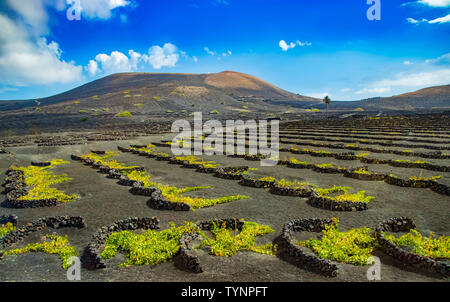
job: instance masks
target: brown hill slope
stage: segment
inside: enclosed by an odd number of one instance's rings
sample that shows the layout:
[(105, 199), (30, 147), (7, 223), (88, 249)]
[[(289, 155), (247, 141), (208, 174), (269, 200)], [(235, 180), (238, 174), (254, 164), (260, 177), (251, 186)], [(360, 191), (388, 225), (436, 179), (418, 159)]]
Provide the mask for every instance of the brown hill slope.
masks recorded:
[(443, 110), (450, 110), (450, 85), (444, 85), (442, 86), (438, 86), (421, 89), (420, 90), (390, 97), (380, 97), (357, 101), (351, 102), (335, 102), (332, 104), (332, 108), (343, 109), (348, 108), (348, 109), (360, 107), (369, 110), (408, 110), (410, 111), (438, 109)]
[[(320, 100), (290, 93), (253, 76), (235, 72), (228, 71), (215, 74), (174, 74), (152, 73), (125, 73), (110, 75), (61, 94), (39, 100), (39, 106), (51, 113), (65, 112), (64, 113), (76, 112), (80, 110), (107, 109), (111, 112), (117, 112), (139, 108), (141, 113), (159, 111), (177, 111), (196, 108), (204, 110), (240, 110), (247, 106), (249, 110), (280, 110), (278, 102), (293, 102), (300, 107), (316, 104)], [(0, 102), (0, 110), (15, 110), (37, 106), (35, 100), (26, 100), (24, 101), (8, 101)]]

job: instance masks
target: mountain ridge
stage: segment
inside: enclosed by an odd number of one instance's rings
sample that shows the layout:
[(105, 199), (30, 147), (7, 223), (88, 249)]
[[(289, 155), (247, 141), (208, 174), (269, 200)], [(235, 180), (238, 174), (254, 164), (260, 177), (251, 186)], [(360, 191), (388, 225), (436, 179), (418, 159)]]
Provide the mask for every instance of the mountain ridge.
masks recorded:
[[(317, 99), (291, 93), (253, 76), (232, 71), (225, 71), (220, 73), (206, 74), (172, 73), (117, 73), (98, 79), (62, 93), (49, 97), (37, 99), (40, 107), (45, 106), (61, 104), (72, 101), (81, 101), (96, 96), (105, 98), (111, 101), (113, 106), (118, 105), (128, 90), (133, 96), (140, 96), (147, 102), (155, 97), (167, 99), (179, 103), (175, 96), (179, 93), (187, 98), (206, 97), (211, 99), (219, 97), (226, 100), (228, 95), (237, 100), (245, 98), (262, 101), (269, 99), (273, 101), (284, 100), (305, 102), (305, 105), (321, 102)], [(37, 106), (35, 100), (22, 100), (0, 101), (0, 111), (19, 109)]]
[[(192, 109), (200, 109), (204, 111), (244, 111), (248, 110), (257, 111), (283, 111), (290, 107), (303, 109), (315, 107), (321, 108), (325, 107), (320, 99), (292, 93), (254, 76), (233, 71), (224, 71), (219, 73), (196, 74), (190, 73), (156, 73), (140, 72), (118, 73), (103, 77), (62, 93), (40, 99), (0, 101), (0, 111), (19, 111), (24, 110), (30, 113), (34, 109), (43, 107), (50, 113), (75, 113), (81, 110), (97, 110), (101, 107), (112, 112), (117, 112), (139, 108), (141, 113), (151, 112), (180, 111)], [(366, 110), (429, 110), (435, 108), (450, 109), (450, 85), (444, 85), (424, 88), (419, 90), (389, 97), (378, 97), (354, 101), (338, 102), (332, 102), (330, 108), (340, 110), (352, 110), (358, 108)]]

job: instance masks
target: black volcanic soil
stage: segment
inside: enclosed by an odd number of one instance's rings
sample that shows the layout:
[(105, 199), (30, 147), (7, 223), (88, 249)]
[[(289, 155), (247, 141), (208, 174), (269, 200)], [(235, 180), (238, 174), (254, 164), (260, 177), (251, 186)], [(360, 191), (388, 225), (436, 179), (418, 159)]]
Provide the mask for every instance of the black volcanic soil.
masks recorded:
[[(4, 182), (5, 172), (11, 164), (29, 165), (31, 161), (43, 161), (58, 158), (68, 160), (69, 164), (56, 167), (55, 172), (67, 174), (73, 180), (59, 186), (67, 192), (80, 194), (79, 200), (52, 208), (26, 209), (14, 209), (0, 208), (0, 215), (14, 213), (18, 215), (20, 226), (43, 216), (70, 215), (81, 215), (87, 220), (88, 228), (79, 230), (72, 229), (56, 231), (61, 234), (68, 234), (70, 243), (81, 253), (89, 242), (93, 233), (100, 227), (128, 217), (159, 216), (162, 229), (167, 228), (172, 221), (179, 225), (186, 221), (196, 221), (222, 217), (235, 217), (268, 225), (275, 229), (275, 233), (260, 239), (259, 243), (267, 243), (280, 233), (283, 224), (293, 219), (317, 217), (321, 218), (338, 217), (342, 229), (364, 226), (374, 228), (379, 221), (395, 216), (408, 216), (415, 221), (419, 230), (425, 233), (432, 231), (446, 235), (450, 235), (450, 197), (438, 194), (428, 189), (403, 188), (380, 182), (354, 180), (340, 175), (322, 174), (307, 170), (288, 169), (282, 166), (261, 168), (253, 174), (274, 176), (279, 178), (302, 179), (322, 187), (334, 185), (347, 185), (359, 190), (365, 190), (376, 198), (370, 205), (370, 209), (363, 212), (335, 212), (314, 208), (306, 204), (306, 199), (273, 195), (266, 190), (240, 186), (236, 181), (224, 180), (177, 166), (124, 152), (116, 159), (125, 163), (144, 166), (156, 180), (178, 186), (213, 185), (212, 189), (192, 193), (192, 196), (216, 197), (234, 194), (244, 194), (252, 198), (189, 212), (158, 211), (150, 208), (145, 204), (149, 198), (131, 195), (126, 187), (118, 185), (115, 180), (109, 179), (95, 170), (70, 160), (70, 154), (82, 154), (94, 150), (117, 150), (117, 146), (127, 147), (131, 144), (146, 144), (159, 141), (169, 136), (157, 135), (128, 141), (112, 142), (96, 142), (82, 145), (55, 147), (24, 147), (8, 148), (14, 155), (0, 154), (0, 183)], [(120, 257), (107, 261), (108, 268), (95, 271), (82, 270), (82, 281), (303, 281), (367, 281), (366, 276), (367, 267), (344, 265), (339, 277), (332, 279), (298, 268), (275, 257), (248, 252), (240, 252), (232, 257), (215, 257), (199, 250), (200, 259), (205, 270), (203, 274), (193, 274), (177, 270), (171, 261), (154, 267), (146, 266), (137, 266), (126, 268), (117, 268)], [(66, 281), (66, 274), (58, 257), (41, 253), (32, 253), (16, 256), (9, 256), (0, 261), (0, 281)], [(420, 273), (396, 266), (390, 258), (379, 252), (382, 263), (382, 281), (445, 281), (438, 276)], [(246, 165), (259, 168), (259, 163), (219, 156), (215, 156), (210, 159), (229, 166)], [(19, 247), (35, 241), (45, 232), (31, 236), (13, 247)], [(378, 164), (374, 169), (394, 169), (396, 173), (401, 174), (402, 169)], [(313, 162), (314, 157), (295, 155), (299, 158)], [(332, 162), (330, 158), (315, 158), (320, 162)], [(438, 173), (444, 175), (443, 181), (448, 184), (449, 173)], [(355, 164), (354, 160), (342, 162), (340, 164)], [(409, 169), (413, 174), (415, 169)]]

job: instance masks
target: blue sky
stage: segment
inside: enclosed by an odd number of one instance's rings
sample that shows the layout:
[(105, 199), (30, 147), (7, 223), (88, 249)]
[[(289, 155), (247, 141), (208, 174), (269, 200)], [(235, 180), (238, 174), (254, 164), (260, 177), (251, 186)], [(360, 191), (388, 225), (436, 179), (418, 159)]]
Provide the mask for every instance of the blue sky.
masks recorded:
[(367, 0), (325, 0), (319, 1), (295, 0), (168, 0), (164, 1), (142, 0), (79, 0), (82, 8), (80, 20), (68, 20), (66, 11), (78, 2), (74, 0), (0, 0), (0, 99), (14, 99), (37, 98), (53, 95), (112, 73), (129, 71), (203, 73), (231, 70), (252, 74), (291, 92), (318, 97), (330, 95), (333, 100), (354, 100), (377, 96), (389, 96), (435, 85), (450, 84), (450, 0), (378, 0), (381, 4), (381, 20), (370, 21), (367, 17)]

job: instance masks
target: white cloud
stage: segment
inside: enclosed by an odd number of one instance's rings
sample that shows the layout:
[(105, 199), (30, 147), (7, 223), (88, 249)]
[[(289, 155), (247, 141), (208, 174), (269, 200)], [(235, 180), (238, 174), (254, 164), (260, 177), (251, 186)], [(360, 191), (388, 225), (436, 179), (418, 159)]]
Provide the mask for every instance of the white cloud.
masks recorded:
[(212, 50), (208, 47), (204, 47), (204, 51), (209, 55), (214, 56), (219, 55), (218, 60), (221, 60), (221, 57), (227, 57), (232, 55), (232, 52), (229, 50), (226, 51), (221, 54), (218, 52)]
[(441, 23), (446, 23), (450, 22), (450, 14), (446, 15), (448, 16), (438, 18), (433, 20), (428, 21), (428, 23), (433, 24), (438, 23), (443, 24)]
[(223, 53), (222, 54), (223, 57), (227, 57), (232, 55), (232, 53), (229, 49), (227, 52)]
[(114, 51), (109, 55), (102, 53), (98, 54), (95, 58), (95, 60), (90, 60), (88, 65), (85, 68), (91, 76), (95, 75), (101, 72), (108, 74), (123, 72), (127, 72), (134, 71), (138, 69), (138, 65), (140, 61), (148, 61), (148, 56), (139, 53), (132, 50), (128, 50), (128, 56), (118, 51)]
[(282, 48), (283, 51), (288, 51), (290, 49), (295, 47), (296, 45), (296, 44), (292, 42), (289, 44), (286, 43), (286, 41), (282, 40), (279, 43), (279, 47)]
[(419, 0), (418, 3), (419, 3), (433, 7), (446, 7), (450, 6), (450, 0)]
[(302, 42), (298, 40), (294, 43), (295, 42), (291, 42), (288, 44), (285, 40), (281, 40), (279, 43), (279, 47), (282, 48), (283, 51), (288, 51), (288, 50), (296, 47), (297, 46), (303, 47), (304, 46), (310, 46), (313, 44), (309, 42)]
[(438, 24), (446, 23), (450, 22), (450, 14), (446, 15), (448, 16), (438, 18), (431, 20), (424, 19), (424, 18), (420, 20), (417, 20), (413, 18), (408, 18), (406, 19), (408, 23), (417, 25), (423, 23), (433, 24), (440, 23)]
[(93, 76), (100, 72), (100, 70), (97, 61), (93, 60), (90, 60), (88, 65), (85, 68), (91, 76)]
[(124, 72), (131, 71), (132, 68), (130, 62), (129, 58), (124, 54), (118, 51), (113, 51), (110, 55), (104, 54), (98, 54), (94, 59), (101, 65), (101, 69), (107, 74), (120, 72)]
[(387, 87), (377, 87), (375, 88), (365, 88), (355, 92), (355, 94), (359, 94), (357, 95), (364, 94), (368, 94), (381, 93), (385, 93), (391, 91), (391, 88)]
[(428, 64), (443, 65), (450, 65), (450, 53), (448, 53), (434, 59), (429, 59), (424, 62)]
[(210, 55), (215, 56), (216, 54), (216, 52), (210, 50), (209, 47), (204, 47), (205, 52)]
[[(34, 30), (41, 34), (47, 33), (48, 29), (48, 18), (47, 8), (52, 8), (58, 11), (65, 11), (72, 6), (73, 0), (36, 0), (28, 1), (6, 0), (10, 8), (28, 25)], [(113, 11), (122, 7), (130, 6), (133, 2), (126, 0), (80, 0), (80, 4), (82, 9), (81, 16), (88, 19), (100, 19), (105, 20), (111, 18), (113, 15)], [(122, 14), (121, 19), (126, 18), (126, 15)]]
[(165, 43), (163, 47), (157, 46), (152, 46), (149, 51), (148, 61), (155, 69), (159, 69), (162, 67), (174, 67), (179, 59), (179, 55), (177, 47), (173, 44), (169, 43)]
[(76, 66), (74, 62), (67, 62), (61, 59), (62, 51), (57, 42), (53, 41), (48, 43), (46, 38), (32, 36), (27, 30), (27, 26), (19, 21), (15, 22), (5, 16), (0, 14), (0, 82), (5, 84), (14, 85), (42, 84), (63, 83), (78, 81), (82, 79), (82, 66)]
[[(143, 64), (150, 64), (155, 69), (160, 69), (163, 67), (174, 67), (178, 61), (180, 56), (185, 58), (189, 58), (186, 52), (180, 51), (178, 49), (173, 43), (165, 43), (162, 47), (157, 45), (150, 47), (148, 54), (143, 54), (136, 52), (133, 50), (129, 50), (127, 55), (119, 51), (113, 51), (110, 55), (103, 53), (98, 54), (95, 58), (95, 60), (90, 60), (89, 64), (84, 69), (92, 76), (100, 73), (109, 74), (124, 72), (131, 72), (143, 67)], [(194, 61), (197, 61), (196, 57), (194, 57)]]
[(0, 88), (0, 94), (2, 94), (6, 92), (11, 92), (16, 91), (19, 89), (15, 87), (10, 88), (12, 87), (2, 87), (4, 88)]
[(427, 19), (417, 20), (413, 18), (408, 18), (406, 19), (408, 23), (413, 24), (417, 24), (429, 21)]
[(327, 92), (322, 92), (324, 93), (309, 93), (305, 95), (315, 98), (323, 99), (324, 98), (327, 96), (329, 96), (331, 99), (331, 94)]
[(422, 87), (440, 85), (444, 85), (450, 83), (450, 68), (444, 69), (422, 72), (407, 74), (408, 73), (398, 73), (394, 78), (377, 81), (370, 86), (374, 89), (382, 87)]
[(48, 21), (48, 16), (45, 7), (44, 1), (42, 0), (27, 1), (7, 0), (9, 7), (20, 17), (22, 22), (30, 27), (34, 34), (38, 35), (47, 33), (48, 31), (47, 25)]
[(214, 5), (229, 5), (229, 2), (226, 0), (211, 0), (211, 3)]
[(196, 64), (198, 62), (198, 58), (195, 56), (193, 56), (193, 59)]
[(138, 65), (141, 60), (145, 61), (147, 60), (147, 56), (145, 55), (141, 55), (140, 53), (136, 52), (133, 50), (129, 50), (128, 54), (130, 58), (129, 60), (129, 64), (132, 70), (134, 70), (138, 69)]
[(109, 19), (112, 15), (112, 11), (117, 8), (129, 6), (132, 2), (125, 0), (80, 0), (82, 9), (82, 16), (91, 19)]
[(402, 63), (405, 65), (410, 65), (414, 64), (410, 61), (407, 60)]
[[(67, 62), (62, 58), (63, 52), (59, 45), (56, 41), (47, 41), (46, 37), (50, 34), (48, 10), (52, 9), (64, 13), (73, 1), (59, 0), (36, 0), (28, 1), (4, 0), (6, 7), (10, 9), (8, 15), (0, 14), (0, 83), (19, 86), (38, 84), (44, 85), (58, 83), (68, 83), (82, 81), (83, 66), (77, 66), (74, 62)], [(133, 1), (123, 0), (81, 0), (82, 16), (88, 19), (108, 19), (112, 16), (115, 9), (131, 5)], [(117, 65), (121, 68), (134, 68), (136, 60), (136, 55), (131, 53), (127, 63), (132, 67), (126, 67), (126, 64), (119, 54), (112, 54), (109, 59), (100, 55), (102, 67), (106, 69), (112, 69)], [(96, 74), (100, 71), (99, 61), (91, 60), (85, 69), (91, 74)]]

